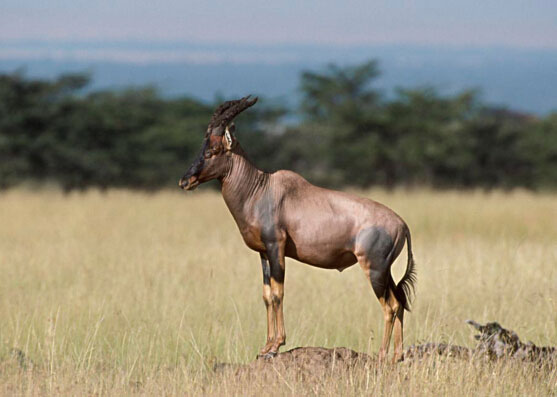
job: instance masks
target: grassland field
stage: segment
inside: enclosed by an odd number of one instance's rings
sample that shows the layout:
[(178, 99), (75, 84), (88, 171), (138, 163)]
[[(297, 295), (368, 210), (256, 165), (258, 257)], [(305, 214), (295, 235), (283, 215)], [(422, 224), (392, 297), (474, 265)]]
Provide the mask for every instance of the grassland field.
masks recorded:
[[(369, 395), (534, 396), (557, 395), (557, 373), (521, 362), (479, 362), (437, 358), (418, 364), (401, 363), (374, 370), (359, 369), (340, 377), (325, 373), (313, 382), (277, 374), (275, 379), (247, 379), (215, 375), (211, 369), (214, 362), (246, 363), (253, 360), (266, 339), (265, 311), (262, 299), (262, 278), (258, 254), (246, 247), (219, 193), (205, 189), (190, 193), (164, 191), (153, 194), (115, 190), (67, 194), (48, 189), (36, 190), (19, 188), (0, 193), (0, 395)], [(539, 345), (557, 345), (557, 193), (403, 190), (372, 190), (359, 193), (384, 203), (401, 215), (410, 226), (419, 277), (413, 311), (405, 317), (405, 345), (432, 341), (474, 346), (471, 330), (463, 322), (469, 318), (480, 322), (497, 321)], [(285, 291), (286, 350), (298, 346), (342, 346), (374, 355), (379, 348), (383, 324), (381, 309), (358, 264), (340, 273), (287, 260)], [(406, 249), (392, 269), (397, 280), (405, 270)]]

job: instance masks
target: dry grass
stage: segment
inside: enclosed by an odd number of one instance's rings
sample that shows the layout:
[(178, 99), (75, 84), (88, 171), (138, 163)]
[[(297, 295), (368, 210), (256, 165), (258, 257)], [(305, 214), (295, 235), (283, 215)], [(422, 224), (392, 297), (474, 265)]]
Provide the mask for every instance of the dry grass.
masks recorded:
[[(557, 395), (557, 374), (521, 363), (494, 363), (441, 360), (351, 371), (340, 378), (323, 374), (311, 383), (294, 376), (269, 379), (241, 379), (214, 375), (210, 369), (213, 361), (248, 362), (254, 358), (265, 337), (265, 320), (258, 255), (246, 248), (220, 196), (211, 192), (146, 194), (117, 191), (64, 195), (58, 192), (14, 190), (0, 195), (0, 395), (166, 394), (253, 395), (285, 394), (464, 395)], [(406, 344), (432, 341), (474, 345), (464, 320), (470, 318), (483, 322), (495, 320), (540, 345), (557, 345), (557, 196), (521, 192), (505, 193), (405, 191), (371, 191), (366, 194), (394, 208), (410, 224), (419, 273), (416, 305), (406, 322)], [(357, 265), (341, 273), (316, 269), (289, 260), (287, 264), (285, 312), (288, 337), (287, 346), (343, 346), (373, 354), (379, 348), (383, 318), (378, 303)], [(394, 273), (399, 278), (405, 266), (405, 257), (396, 263)]]

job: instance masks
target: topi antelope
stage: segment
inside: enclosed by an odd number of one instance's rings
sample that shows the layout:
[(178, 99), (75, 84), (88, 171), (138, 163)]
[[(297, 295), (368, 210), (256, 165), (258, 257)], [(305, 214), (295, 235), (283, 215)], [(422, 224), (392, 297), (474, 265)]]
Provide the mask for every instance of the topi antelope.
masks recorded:
[[(399, 216), (382, 204), (347, 193), (316, 187), (294, 172), (282, 170), (272, 173), (263, 172), (251, 163), (234, 135), (233, 118), (257, 102), (249, 97), (225, 102), (217, 108), (210, 120), (200, 154), (178, 183), (182, 189), (192, 190), (202, 183), (215, 179), (220, 181), (223, 198), (233, 217), (247, 246), (260, 254), (263, 276), (263, 298), (267, 312), (267, 341), (259, 356), (274, 357), (286, 339), (283, 315), (283, 288), (285, 273), (285, 256), (313, 266), (341, 271), (358, 261), (382, 307), (385, 322), (383, 338), (378, 357), (382, 362), (387, 356), (391, 336), (394, 327), (394, 362), (403, 359), (403, 314), (410, 306), (409, 298), (416, 280), (409, 228)], [(403, 248), (406, 239), (408, 254), (407, 269), (399, 283), (395, 284), (390, 272), (391, 266)]]

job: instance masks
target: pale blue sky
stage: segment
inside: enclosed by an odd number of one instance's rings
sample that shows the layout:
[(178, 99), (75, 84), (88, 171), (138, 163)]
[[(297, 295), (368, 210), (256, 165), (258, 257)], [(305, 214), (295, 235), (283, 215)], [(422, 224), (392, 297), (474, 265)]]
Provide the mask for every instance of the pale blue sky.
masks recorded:
[(390, 44), (395, 43), (462, 46), (489, 46), (496, 45), (533, 48), (557, 48), (557, 0), (428, 0), (416, 1), (394, 0), (383, 1), (349, 0), (342, 1), (318, 0), (240, 0), (196, 1), (174, 0), (3, 0), (0, 4), (0, 40), (169, 40), (201, 42), (272, 44), (281, 43), (360, 44)]

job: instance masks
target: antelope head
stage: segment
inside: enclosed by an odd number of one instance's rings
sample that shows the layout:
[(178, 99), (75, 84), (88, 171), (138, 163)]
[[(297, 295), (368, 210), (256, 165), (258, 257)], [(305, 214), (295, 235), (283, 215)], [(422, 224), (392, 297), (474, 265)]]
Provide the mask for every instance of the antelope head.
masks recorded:
[(185, 190), (193, 190), (200, 184), (211, 180), (223, 177), (229, 167), (231, 154), (237, 143), (234, 133), (234, 126), (233, 119), (243, 111), (256, 103), (258, 98), (256, 97), (250, 100), (250, 95), (238, 100), (226, 101), (217, 108), (211, 118), (203, 141), (201, 150), (198, 156), (180, 180), (178, 185)]

